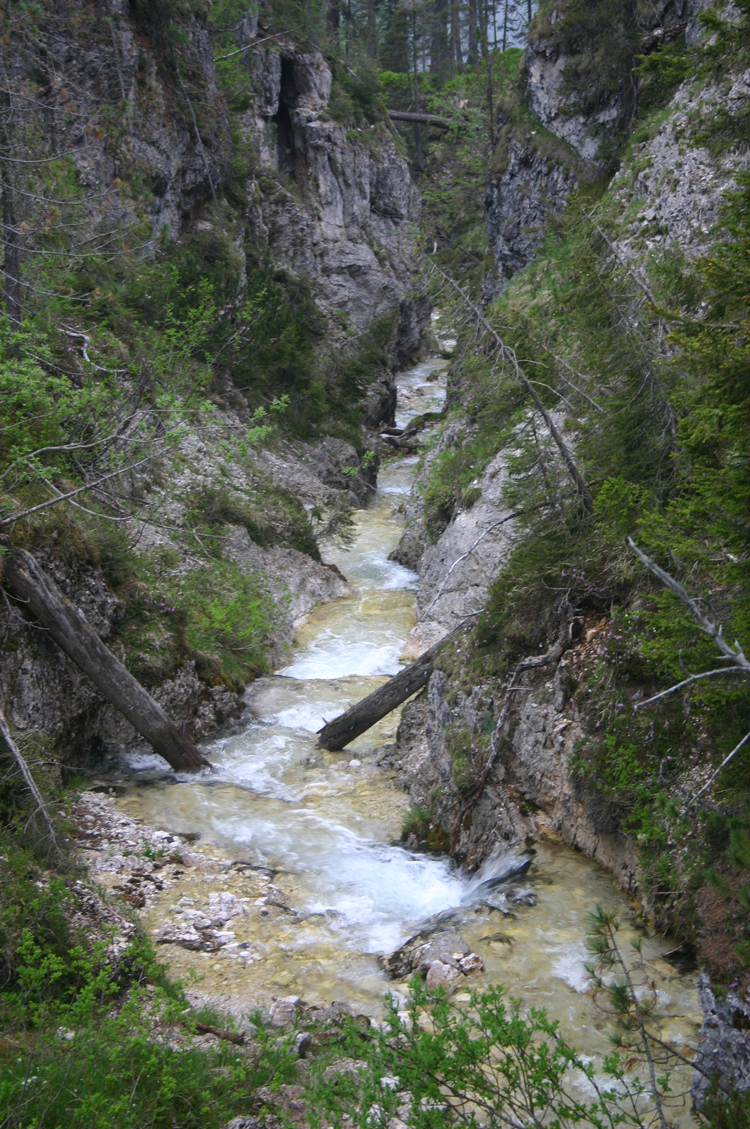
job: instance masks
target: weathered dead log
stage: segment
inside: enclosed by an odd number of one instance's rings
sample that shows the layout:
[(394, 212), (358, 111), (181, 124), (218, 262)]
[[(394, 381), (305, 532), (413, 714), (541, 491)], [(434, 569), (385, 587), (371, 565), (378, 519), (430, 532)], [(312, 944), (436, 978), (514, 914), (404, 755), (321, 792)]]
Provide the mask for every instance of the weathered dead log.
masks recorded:
[(26, 605), (29, 611), (49, 633), (51, 637), (64, 652), (88, 677), (102, 694), (173, 768), (179, 770), (194, 770), (209, 764), (192, 742), (179, 732), (161, 707), (105, 645), (86, 622), (82, 614), (70, 603), (50, 577), (44, 572), (30, 553), (13, 547), (8, 537), (0, 537), (0, 547), (5, 550), (2, 561), (3, 576), (11, 593)]
[(416, 660), (382, 686), (356, 704), (343, 714), (326, 724), (318, 733), (318, 744), (330, 751), (339, 751), (423, 687), (428, 681), (433, 670), (433, 661), (439, 649), (460, 634), (465, 628), (459, 627), (438, 643), (426, 651)]
[(421, 124), (437, 126), (446, 129), (450, 129), (450, 124), (443, 119), (427, 113), (406, 111), (390, 110), (389, 115), (392, 120)]
[(244, 1034), (232, 1032), (218, 1028), (212, 1025), (196, 1022), (194, 1027), (199, 1034), (211, 1034), (220, 1039), (228, 1041), (240, 1046), (244, 1045), (245, 1039)]

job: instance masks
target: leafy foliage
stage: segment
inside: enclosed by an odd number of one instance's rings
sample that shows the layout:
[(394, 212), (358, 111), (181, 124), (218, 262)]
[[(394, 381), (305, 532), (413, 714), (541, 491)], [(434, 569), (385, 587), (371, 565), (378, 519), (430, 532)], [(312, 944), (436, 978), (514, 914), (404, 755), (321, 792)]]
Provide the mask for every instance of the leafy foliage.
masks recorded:
[[(288, 1040), (267, 1037), (260, 1022), (255, 1056), (241, 1056), (226, 1044), (215, 1049), (185, 1045), (197, 1019), (211, 1023), (217, 1017), (192, 1012), (180, 988), (171, 985), (156, 964), (148, 945), (138, 939), (121, 957), (121, 968), (128, 970), (130, 983), (113, 980), (108, 959), (108, 940), (72, 939), (64, 950), (57, 948), (37, 929), (24, 928), (17, 945), (15, 977), (11, 986), (4, 985), (0, 1006), (5, 1033), (23, 1037), (10, 1054), (0, 1051), (0, 1096), (6, 1125), (23, 1129), (46, 1124), (91, 1129), (171, 1129), (174, 1125), (216, 1127), (246, 1109), (258, 1087), (291, 1078), (295, 1062)], [(48, 892), (60, 902), (59, 884)]]
[[(514, 1124), (552, 1123), (563, 1129), (574, 1125), (601, 1126), (648, 1124), (650, 1116), (639, 1117), (637, 1100), (630, 1102), (644, 1087), (627, 1075), (616, 1054), (608, 1056), (605, 1063), (606, 1082), (600, 1083), (591, 1064), (582, 1059), (541, 1009), (532, 1008), (525, 1012), (519, 1000), (507, 999), (502, 985), (473, 993), (466, 1009), (450, 1003), (442, 989), (432, 993), (415, 981), (409, 1007), (409, 1022), (404, 1026), (392, 1000), (383, 1027), (366, 1043), (351, 1024), (347, 1048), (361, 1063), (357, 1074), (339, 1073), (329, 1080), (320, 1076), (313, 1094), (313, 1126), (328, 1124), (385, 1127), (397, 1116), (409, 1129), (442, 1129), (454, 1125), (500, 1127), (512, 1119)], [(584, 1086), (576, 1085), (575, 1075), (584, 1080)]]
[[(750, 490), (748, 273), (750, 225), (750, 188), (746, 172), (723, 198), (720, 227), (704, 257), (688, 263), (674, 249), (648, 252), (653, 235), (622, 187), (634, 183), (644, 160), (635, 146), (626, 150), (616, 192), (599, 185), (583, 186), (558, 220), (538, 261), (517, 277), (488, 314), (499, 336), (515, 349), (549, 410), (556, 410), (594, 498), (593, 513), (583, 515), (542, 421), (529, 410), (514, 375), (501, 369), (480, 331), (465, 339), (451, 379), (469, 424), (431, 463), (424, 487), (426, 521), (436, 535), (458, 511), (470, 478), (502, 449), (510, 472), (504, 499), (517, 514), (515, 548), (498, 572), (466, 658), (456, 666), (455, 676), (464, 688), (502, 675), (557, 635), (561, 601), (572, 603), (586, 626), (597, 624), (594, 640), (577, 651), (571, 691), (587, 733), (570, 766), (608, 828), (625, 830), (639, 846), (642, 875), (660, 920), (675, 927), (719, 976), (736, 977), (747, 960), (750, 917), (743, 903), (748, 877), (746, 854), (732, 847), (750, 828), (748, 758), (743, 749), (715, 782), (705, 804), (686, 810), (689, 800), (750, 728), (750, 691), (743, 677), (711, 678), (638, 713), (633, 705), (687, 676), (716, 666), (715, 649), (675, 597), (651, 582), (624, 543), (629, 534), (700, 600), (730, 638), (750, 642)], [(723, 55), (677, 43), (665, 73), (648, 72), (652, 102), (636, 126), (636, 141), (655, 135), (666, 113), (657, 104), (687, 65), (699, 73), (734, 66), (746, 37), (744, 7), (736, 24), (719, 18)], [(623, 238), (643, 267), (629, 266), (617, 249)], [(585, 22), (600, 18), (598, 5), (570, 10)], [(733, 123), (733, 145), (742, 139), (741, 122)]]

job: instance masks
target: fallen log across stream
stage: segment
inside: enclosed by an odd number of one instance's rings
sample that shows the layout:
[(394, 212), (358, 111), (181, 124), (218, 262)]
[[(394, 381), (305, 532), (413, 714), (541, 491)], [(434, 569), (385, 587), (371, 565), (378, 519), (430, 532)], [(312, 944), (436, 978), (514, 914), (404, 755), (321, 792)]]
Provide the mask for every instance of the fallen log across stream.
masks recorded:
[(13, 546), (9, 538), (0, 536), (0, 547), (2, 551), (2, 575), (11, 594), (24, 604), (62, 650), (88, 677), (101, 693), (175, 770), (193, 770), (210, 766), (195, 745), (180, 732), (161, 707), (106, 646), (86, 622), (83, 616), (63, 594), (51, 578), (45, 573), (31, 554)]
[(372, 693), (353, 706), (346, 712), (325, 725), (318, 732), (318, 744), (330, 751), (339, 751), (423, 687), (428, 682), (433, 670), (433, 661), (439, 649), (454, 639), (466, 629), (462, 625), (423, 653), (419, 658)]

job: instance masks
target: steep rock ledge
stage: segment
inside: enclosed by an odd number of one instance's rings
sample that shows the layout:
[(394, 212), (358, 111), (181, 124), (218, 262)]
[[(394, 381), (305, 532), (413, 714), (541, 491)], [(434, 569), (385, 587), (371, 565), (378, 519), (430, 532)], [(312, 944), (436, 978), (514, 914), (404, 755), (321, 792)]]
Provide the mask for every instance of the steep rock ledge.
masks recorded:
[(638, 886), (637, 856), (632, 842), (620, 832), (605, 806), (578, 784), (568, 765), (583, 732), (566, 690), (574, 659), (572, 654), (560, 662), (549, 680), (527, 676), (519, 691), (520, 705), (512, 711), (501, 731), (491, 737), (499, 753), (479, 794), (468, 788), (463, 776), (472, 757), (488, 744), (487, 734), (493, 731), (502, 696), (495, 684), (456, 691), (443, 671), (434, 671), (426, 691), (406, 707), (397, 735), (397, 752), (392, 759), (414, 806), (429, 812), (431, 828), (428, 839), (447, 848), (466, 869), (476, 870), (501, 844), (549, 831), (609, 869), (621, 887), (634, 894)]
[[(637, 79), (632, 75), (633, 52), (607, 58), (612, 73), (599, 74), (588, 57), (575, 54), (575, 33), (564, 31), (567, 8), (565, 2), (542, 6), (534, 21), (524, 61), (521, 82), (524, 114), (500, 115), (493, 167), (485, 198), (488, 237), (495, 259), (496, 273), (484, 280), (484, 299), (489, 303), (501, 294), (512, 277), (529, 264), (540, 249), (550, 218), (563, 210), (572, 190), (603, 175), (612, 162), (611, 150), (621, 141), (637, 107)], [(663, 0), (639, 11), (633, 50), (638, 55), (685, 32), (693, 42), (700, 36), (697, 16), (704, 6), (701, 0)], [(663, 171), (676, 162), (674, 154), (660, 164)], [(674, 212), (689, 215), (684, 204), (675, 203)], [(682, 179), (693, 185), (695, 178), (687, 172)], [(567, 80), (580, 66), (582, 70), (573, 82)]]
[[(243, 116), (244, 139), (251, 139), (259, 151), (261, 172), (256, 176), (248, 223), (253, 241), (268, 243), (274, 259), (314, 279), (317, 299), (331, 317), (360, 330), (379, 316), (396, 308), (411, 289), (411, 261), (415, 232), (420, 216), (420, 197), (410, 178), (408, 163), (397, 151), (392, 137), (381, 125), (353, 131), (331, 120), (328, 111), (332, 74), (321, 54), (299, 54), (289, 47), (256, 53), (254, 63), (257, 93), (254, 107)], [(263, 177), (263, 168), (278, 175)]]

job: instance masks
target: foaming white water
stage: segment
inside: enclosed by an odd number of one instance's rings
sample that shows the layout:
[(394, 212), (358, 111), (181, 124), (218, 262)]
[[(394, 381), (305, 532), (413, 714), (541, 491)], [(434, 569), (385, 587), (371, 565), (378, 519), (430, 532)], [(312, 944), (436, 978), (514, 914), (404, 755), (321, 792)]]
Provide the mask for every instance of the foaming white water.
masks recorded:
[[(178, 975), (201, 974), (203, 992), (246, 999), (247, 1010), (293, 992), (311, 1003), (347, 999), (355, 1008), (380, 1017), (383, 993), (394, 986), (373, 954), (392, 951), (436, 915), (450, 911), (435, 927), (456, 929), (485, 964), (464, 987), (502, 983), (528, 1005), (544, 1007), (583, 1053), (600, 1056), (604, 1022), (588, 995), (585, 965), (588, 915), (597, 903), (617, 907), (628, 921), (629, 903), (605, 872), (583, 856), (549, 840), (540, 840), (530, 873), (531, 852), (517, 848), (489, 860), (474, 877), (458, 872), (449, 860), (410, 852), (397, 842), (409, 803), (390, 771), (378, 765), (384, 746), (393, 741), (399, 718), (391, 714), (338, 755), (316, 748), (315, 733), (322, 725), (382, 684), (382, 675), (395, 673), (414, 618), (414, 575), (388, 559), (404, 527), (397, 507), (410, 488), (417, 458), (387, 461), (380, 470), (378, 491), (369, 508), (357, 514), (357, 538), (352, 550), (326, 549), (326, 560), (339, 566), (355, 589), (352, 596), (318, 608), (298, 630), (297, 648), (285, 672), (255, 681), (245, 692), (246, 713), (241, 731), (210, 744), (205, 751), (218, 772), (132, 790), (124, 802), (131, 813), (173, 834), (201, 835), (196, 849), (223, 853), (221, 875), (187, 870), (172, 898), (188, 893), (202, 906), (210, 891), (225, 890), (250, 903), (247, 914), (230, 920), (237, 939), (218, 954), (170, 950), (169, 957)], [(429, 361), (398, 380), (407, 393), (397, 415), (400, 423), (432, 408), (443, 392), (426, 377), (441, 364)], [(668, 981), (671, 1013), (697, 1012), (695, 983), (682, 985), (675, 974)], [(282, 902), (262, 897), (247, 885), (247, 863), (276, 868), (260, 892), (282, 891)], [(536, 906), (514, 904), (510, 880), (537, 894)], [(646, 941), (646, 955), (664, 953), (672, 942)], [(162, 926), (169, 909), (158, 908), (147, 925), (154, 931)], [(685, 1042), (684, 1019), (673, 1031), (678, 1044)], [(159, 758), (148, 757), (141, 767), (164, 768)]]
[(262, 817), (252, 820), (216, 815), (212, 821), (217, 837), (227, 839), (251, 852), (260, 852), (275, 865), (294, 872), (299, 886), (296, 908), (304, 914), (328, 915), (328, 927), (338, 936), (340, 942), (361, 952), (380, 952), (395, 949), (415, 924), (460, 902), (465, 883), (447, 861), (413, 854), (397, 846), (389, 846), (353, 827), (336, 821), (313, 806), (290, 804), (272, 818), (266, 806)]
[(378, 493), (382, 495), (394, 495), (409, 496), (412, 487), (415, 470), (419, 460), (419, 455), (412, 455), (387, 464), (381, 468), (378, 477)]
[(446, 391), (444, 382), (428, 379), (447, 366), (447, 362), (433, 358), (416, 366), (407, 373), (400, 374), (398, 380), (399, 398), (395, 421), (397, 427), (405, 427), (415, 416), (441, 410), (446, 398)]
[(324, 632), (298, 660), (278, 671), (282, 675), (302, 679), (332, 679), (350, 675), (366, 677), (376, 675), (393, 675), (402, 668), (398, 658), (404, 647), (404, 639), (394, 632), (386, 630), (376, 633), (381, 636), (379, 642), (373, 643), (372, 639), (357, 641), (353, 633), (337, 633), (329, 629)]

